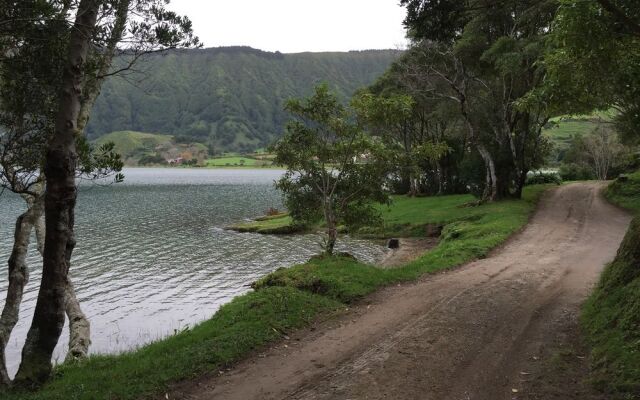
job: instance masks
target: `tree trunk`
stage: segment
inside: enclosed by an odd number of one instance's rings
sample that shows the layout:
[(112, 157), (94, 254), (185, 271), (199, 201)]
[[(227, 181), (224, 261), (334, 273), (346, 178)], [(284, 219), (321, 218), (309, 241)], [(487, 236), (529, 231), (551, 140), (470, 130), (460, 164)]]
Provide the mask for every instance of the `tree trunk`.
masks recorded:
[(337, 224), (334, 212), (329, 203), (325, 203), (324, 211), (326, 227), (327, 241), (325, 249), (325, 253), (328, 255), (332, 255), (334, 251), (335, 246), (337, 239)]
[(414, 197), (418, 195), (419, 193), (419, 189), (418, 180), (413, 172), (412, 171), (409, 175), (409, 183), (410, 187), (409, 189), (409, 193), (408, 193), (410, 197)]
[(522, 199), (523, 190), (526, 183), (528, 171), (525, 171), (525, 169), (520, 169), (520, 173), (517, 177), (516, 188), (515, 187), (514, 197), (518, 199)]
[(87, 57), (97, 18), (100, 3), (96, 0), (81, 0), (69, 41), (69, 54), (62, 81), (62, 94), (58, 109), (54, 135), (48, 145), (44, 168), (47, 179), (45, 203), (46, 233), (44, 251), (42, 280), (32, 321), (22, 353), (22, 360), (15, 382), (23, 386), (39, 385), (47, 379), (51, 372), (51, 357), (64, 325), (65, 315), (65, 302), (68, 283), (69, 261), (75, 244), (74, 231), (74, 211), (76, 199), (75, 173), (77, 162), (77, 155), (75, 145), (78, 119), (81, 103), (84, 64)]
[(484, 196), (483, 201), (496, 201), (498, 198), (498, 181), (496, 171), (495, 164), (491, 155), (487, 149), (482, 144), (478, 144), (477, 148), (485, 164), (486, 170), (486, 179), (487, 185)]
[(91, 343), (90, 336), (90, 322), (82, 311), (76, 296), (74, 286), (69, 276), (68, 277), (65, 300), (65, 308), (66, 314), (69, 320), (69, 330), (70, 332), (68, 352), (65, 361), (73, 361), (83, 359), (88, 356), (89, 347)]
[(42, 214), (42, 209), (44, 205), (44, 197), (38, 197), (34, 198), (30, 196), (28, 199), (28, 206), (27, 211), (18, 217), (16, 221), (12, 252), (8, 261), (8, 274), (9, 284), (4, 308), (0, 317), (0, 386), (8, 386), (11, 382), (7, 371), (5, 351), (13, 329), (19, 320), (19, 312), (25, 286), (27, 285), (29, 278), (29, 273), (28, 266), (26, 262), (32, 229)]
[(470, 142), (475, 145), (485, 164), (486, 172), (486, 186), (483, 195), (482, 201), (493, 201), (497, 200), (498, 194), (498, 187), (496, 170), (494, 161), (490, 153), (483, 144), (478, 139), (476, 135), (476, 130), (470, 118), (467, 110), (466, 93), (466, 88), (463, 87), (460, 92), (460, 97), (459, 99), (461, 112), (466, 124), (469, 136)]
[[(76, 296), (75, 289), (70, 276), (68, 276), (65, 298), (65, 310), (69, 323), (69, 343), (67, 355), (65, 361), (79, 360), (87, 357), (91, 343), (90, 336), (90, 323), (88, 319), (82, 311), (80, 304)], [(35, 226), (35, 230), (39, 254), (43, 255), (45, 234), (45, 224), (42, 206), (38, 213), (38, 217)]]

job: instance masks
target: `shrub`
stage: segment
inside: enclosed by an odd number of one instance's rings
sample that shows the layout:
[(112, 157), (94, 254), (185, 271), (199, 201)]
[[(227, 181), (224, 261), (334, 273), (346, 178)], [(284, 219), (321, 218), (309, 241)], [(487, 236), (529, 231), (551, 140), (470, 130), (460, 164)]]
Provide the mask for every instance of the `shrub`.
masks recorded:
[(595, 176), (589, 167), (573, 163), (560, 165), (559, 173), (562, 179), (566, 181), (583, 180), (588, 180), (595, 179)]
[(562, 182), (562, 177), (557, 173), (553, 172), (545, 173), (541, 172), (539, 173), (535, 173), (527, 178), (526, 185), (545, 184), (556, 184), (560, 185)]

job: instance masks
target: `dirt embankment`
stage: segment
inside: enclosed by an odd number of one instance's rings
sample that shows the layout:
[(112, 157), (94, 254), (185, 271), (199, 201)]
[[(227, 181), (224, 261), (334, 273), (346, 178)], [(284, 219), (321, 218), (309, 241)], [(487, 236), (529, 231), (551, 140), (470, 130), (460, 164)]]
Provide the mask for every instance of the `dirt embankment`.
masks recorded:
[(454, 271), (424, 278), (413, 284), (387, 288), (371, 296), (340, 318), (298, 333), (267, 351), (238, 364), (231, 370), (176, 387), (171, 396), (186, 399), (412, 399), (431, 400), (572, 399), (598, 399), (585, 382), (583, 372), (588, 360), (576, 340), (578, 308), (588, 294), (605, 263), (613, 258), (630, 219), (627, 214), (605, 202), (599, 194), (602, 185), (594, 183), (582, 183), (563, 186), (547, 194), (528, 227), (489, 258), (471, 263)]

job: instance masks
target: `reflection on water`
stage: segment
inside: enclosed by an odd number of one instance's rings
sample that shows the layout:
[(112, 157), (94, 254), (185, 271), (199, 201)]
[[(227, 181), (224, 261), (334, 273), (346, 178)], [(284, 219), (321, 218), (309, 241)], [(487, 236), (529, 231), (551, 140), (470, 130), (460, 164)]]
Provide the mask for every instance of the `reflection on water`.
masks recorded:
[[(277, 268), (302, 262), (320, 251), (321, 238), (317, 235), (271, 236), (226, 231), (221, 228), (234, 222), (261, 214), (270, 207), (281, 207), (281, 199), (272, 184), (283, 171), (264, 170), (130, 169), (125, 171), (125, 183), (105, 187), (86, 184), (81, 185), (77, 208), (76, 231), (78, 242), (72, 261), (72, 275), (80, 301), (92, 325), (92, 352), (118, 352), (143, 344), (210, 317), (220, 305), (249, 290), (247, 284)], [(30, 257), (31, 278), (21, 309), (21, 318), (8, 346), (8, 362), (11, 370), (15, 371), (35, 303), (42, 264), (33, 245)], [(15, 218), (24, 207), (21, 199), (5, 194), (0, 197), (0, 300), (6, 297), (7, 264)], [(338, 250), (350, 252), (365, 261), (372, 262), (383, 255), (384, 248), (368, 241), (345, 238), (339, 243)], [(56, 351), (56, 358), (61, 361), (68, 338), (66, 330)]]

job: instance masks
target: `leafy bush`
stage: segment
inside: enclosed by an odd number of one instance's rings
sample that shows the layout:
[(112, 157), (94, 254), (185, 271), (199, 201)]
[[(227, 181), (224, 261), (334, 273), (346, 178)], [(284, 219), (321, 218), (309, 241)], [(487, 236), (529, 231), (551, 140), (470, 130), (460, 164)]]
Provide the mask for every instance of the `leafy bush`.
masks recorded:
[(152, 154), (150, 154), (142, 156), (139, 160), (139, 164), (142, 165), (162, 164), (166, 164), (167, 162), (164, 157), (156, 153)]
[(559, 172), (562, 179), (566, 181), (585, 180), (591, 180), (596, 178), (593, 172), (589, 167), (582, 165), (574, 163), (564, 164), (560, 167)]
[(542, 173), (536, 173), (528, 177), (526, 183), (527, 185), (548, 184), (557, 184), (559, 185), (563, 182), (561, 177), (558, 173), (552, 172), (546, 173), (540, 172)]

